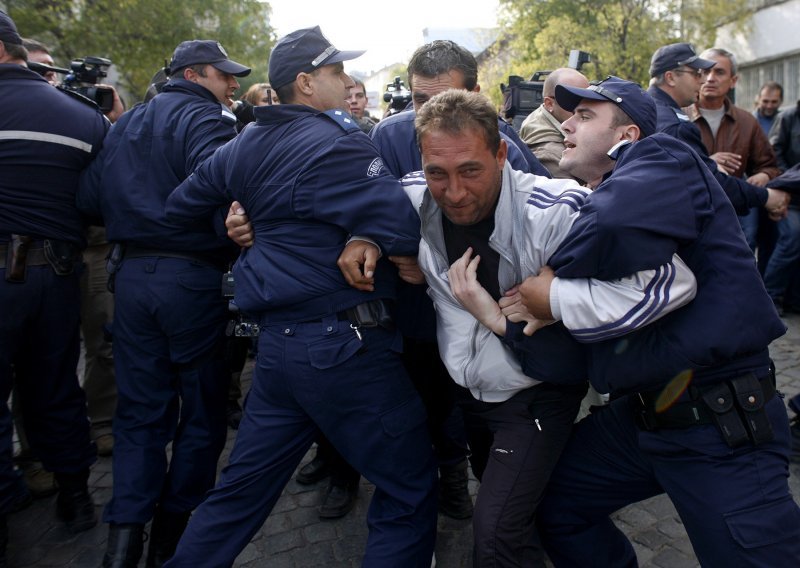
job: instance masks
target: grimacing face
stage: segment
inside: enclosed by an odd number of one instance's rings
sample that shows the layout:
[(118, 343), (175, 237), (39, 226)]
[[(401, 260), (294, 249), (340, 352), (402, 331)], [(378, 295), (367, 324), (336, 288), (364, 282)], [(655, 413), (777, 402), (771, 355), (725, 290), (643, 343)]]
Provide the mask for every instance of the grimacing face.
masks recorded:
[(424, 174), (432, 196), (448, 219), (457, 225), (470, 225), (486, 219), (491, 213), (499, 196), (507, 150), (506, 142), (502, 139), (497, 154), (488, 147), (484, 134), (475, 128), (468, 128), (460, 133), (432, 130), (423, 135), (420, 144)]
[(315, 73), (309, 74), (310, 82), (313, 87), (313, 107), (323, 111), (337, 109), (347, 110), (348, 106), (346, 100), (349, 94), (349, 87), (353, 85), (352, 79), (346, 74), (342, 62), (321, 66)]
[(565, 135), (565, 148), (558, 166), (574, 177), (589, 181), (597, 180), (613, 168), (613, 162), (606, 153), (616, 144), (625, 138), (624, 133), (628, 125), (612, 127), (614, 116), (614, 103), (583, 99), (574, 110), (574, 115), (561, 124)]

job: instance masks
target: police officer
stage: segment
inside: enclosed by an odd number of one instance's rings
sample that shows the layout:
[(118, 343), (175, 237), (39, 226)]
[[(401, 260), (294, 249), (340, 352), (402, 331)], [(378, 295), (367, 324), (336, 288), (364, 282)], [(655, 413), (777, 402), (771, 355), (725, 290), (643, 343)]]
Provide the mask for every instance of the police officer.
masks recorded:
[(364, 566), (429, 567), (436, 533), (435, 461), (425, 423), (425, 410), (405, 372), (398, 353), (401, 341), (390, 316), (397, 273), (386, 259), (378, 262), (370, 292), (350, 288), (337, 266), (337, 258), (351, 234), (375, 240), (385, 255), (416, 255), (419, 238), (419, 220), (396, 179), (387, 173), (375, 148), (344, 109), (348, 79), (341, 64), (364, 53), (338, 51), (316, 27), (294, 31), (277, 42), (269, 60), (269, 77), (282, 105), (255, 108), (256, 121), (210, 159), (168, 199), (167, 213), (189, 223), (236, 199), (245, 207), (255, 230), (255, 241), (234, 266), (238, 307), (261, 318), (257, 366), (230, 461), (218, 485), (194, 514), (169, 566), (229, 566), (265, 520), (291, 475), (320, 430), (352, 466), (377, 486), (367, 515), (370, 528)]
[[(94, 445), (90, 441), (85, 397), (75, 374), (79, 355), (79, 275), (80, 250), (85, 247), (85, 228), (74, 201), (80, 172), (99, 150), (109, 124), (96, 107), (54, 89), (44, 78), (26, 68), (27, 53), (12, 18), (0, 11), (0, 97), (4, 103), (0, 121), (0, 219), (0, 387), (3, 401), (7, 400), (12, 386), (12, 365), (30, 444), (47, 469), (54, 472), (60, 488), (56, 504), (56, 513), (73, 532), (86, 530), (97, 524), (92, 500), (86, 487), (90, 466), (96, 458)], [(0, 463), (0, 531), (5, 532), (5, 516), (13, 505), (16, 476), (12, 464), (12, 424), (7, 406), (3, 403), (0, 407), (1, 456)], [(0, 534), (3, 554), (8, 535)]]
[[(108, 547), (103, 566), (136, 566), (143, 549), (143, 526), (153, 517), (147, 566), (159, 566), (171, 555), (190, 514), (214, 482), (218, 457), (226, 437), (225, 403), (228, 379), (223, 346), (226, 309), (220, 290), (221, 276), (234, 251), (227, 239), (217, 237), (211, 221), (198, 223), (187, 229), (167, 219), (163, 207), (170, 192), (219, 147), (234, 137), (236, 119), (229, 109), (240, 77), (249, 74), (249, 68), (230, 60), (222, 46), (214, 40), (185, 41), (176, 48), (169, 66), (170, 80), (157, 97), (125, 114), (112, 128), (100, 154), (83, 175), (77, 204), (86, 214), (104, 220), (109, 241), (117, 244), (110, 261), (116, 295), (113, 347), (119, 397), (113, 425), (115, 439), (113, 496), (103, 517), (110, 525)], [(168, 465), (164, 447), (172, 441), (172, 458)]]
[[(785, 216), (789, 200), (788, 194), (780, 190), (753, 185), (718, 168), (717, 164), (709, 157), (699, 129), (683, 111), (681, 107), (687, 107), (697, 102), (703, 79), (703, 73), (715, 65), (714, 61), (700, 58), (689, 43), (676, 43), (660, 47), (652, 56), (650, 68), (651, 84), (648, 92), (656, 102), (658, 114), (657, 129), (686, 143), (701, 156), (728, 197), (739, 215), (746, 215), (750, 208), (763, 206), (775, 221)], [(730, 167), (731, 172), (734, 168), (723, 163), (722, 168)]]
[(767, 346), (786, 331), (772, 307), (728, 200), (701, 158), (685, 144), (661, 133), (633, 137), (631, 144), (616, 145), (606, 134), (621, 110), (646, 134), (656, 125), (656, 106), (632, 83), (613, 78), (586, 89), (558, 85), (555, 95), (560, 105), (576, 114), (563, 124), (566, 149), (559, 166), (580, 177), (600, 182), (584, 204), (581, 215), (549, 262), (555, 273), (530, 279), (519, 289), (533, 316), (549, 318), (560, 296), (553, 283), (574, 278), (616, 279), (634, 268), (659, 265), (677, 252), (697, 278), (697, 295), (690, 304), (622, 340), (608, 340), (590, 345), (590, 378), (595, 386), (612, 394), (612, 404), (579, 422), (553, 473), (538, 515), (543, 541), (555, 566), (637, 566), (634, 548), (608, 515), (631, 503), (666, 492), (672, 500), (689, 535), (700, 564), (707, 566), (789, 566), (800, 557), (800, 511), (788, 491), (787, 472), (790, 444), (786, 409), (776, 391)]

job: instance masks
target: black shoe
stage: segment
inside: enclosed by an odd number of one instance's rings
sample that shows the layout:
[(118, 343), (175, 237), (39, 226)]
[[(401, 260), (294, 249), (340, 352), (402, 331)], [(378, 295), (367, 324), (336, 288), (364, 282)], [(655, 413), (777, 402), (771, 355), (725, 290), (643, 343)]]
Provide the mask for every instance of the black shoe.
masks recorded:
[(330, 484), (327, 490), (323, 503), (319, 509), (319, 519), (337, 519), (343, 517), (352, 510), (355, 504), (358, 491), (358, 484), (353, 486), (349, 485), (336, 485)]
[(87, 480), (88, 482), (88, 469), (83, 472), (71, 474), (59, 473), (55, 474), (59, 487), (59, 491), (56, 502), (56, 516), (65, 523), (69, 531), (75, 534), (93, 528), (97, 523), (97, 518), (95, 512), (94, 503), (88, 491)]
[(161, 568), (174, 554), (180, 539), (188, 523), (191, 512), (175, 513), (164, 511), (158, 506), (151, 526), (150, 539), (146, 564), (146, 568)]
[(238, 430), (240, 423), (242, 419), (242, 409), (238, 402), (239, 401), (229, 401), (227, 407), (226, 415), (227, 419), (227, 424), (231, 429)]
[(467, 461), (465, 460), (455, 465), (447, 466), (440, 466), (438, 511), (442, 514), (451, 518), (461, 520), (470, 518), (473, 514), (473, 504), (468, 489), (468, 478)]
[(144, 532), (144, 526), (140, 524), (110, 524), (109, 531), (107, 550), (104, 556), (102, 566), (104, 568), (136, 568), (143, 552)]
[(329, 461), (319, 456), (319, 449), (314, 458), (308, 463), (302, 467), (301, 467), (296, 476), (296, 481), (303, 485), (310, 485), (322, 480), (330, 475), (330, 470)]

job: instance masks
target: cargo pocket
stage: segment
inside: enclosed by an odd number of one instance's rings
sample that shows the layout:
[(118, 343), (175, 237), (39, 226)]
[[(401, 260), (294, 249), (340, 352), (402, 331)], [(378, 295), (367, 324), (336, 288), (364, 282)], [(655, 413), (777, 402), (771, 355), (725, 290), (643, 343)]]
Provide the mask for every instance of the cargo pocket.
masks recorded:
[[(791, 541), (794, 548), (798, 548), (800, 541), (800, 510), (790, 495), (789, 496), (780, 500), (750, 508), (725, 514), (726, 523), (733, 538), (742, 548), (749, 550)], [(776, 554), (780, 557), (780, 551), (771, 551)]]
[(419, 398), (415, 396), (411, 398), (402, 404), (388, 411), (381, 416), (381, 420), (385, 433), (391, 437), (397, 438), (414, 430), (421, 426), (425, 426), (427, 419), (427, 414)]
[(330, 369), (346, 362), (359, 352), (363, 347), (363, 343), (358, 339), (354, 333), (346, 333), (343, 335), (334, 335), (308, 345), (308, 356), (310, 365), (314, 368), (320, 370)]

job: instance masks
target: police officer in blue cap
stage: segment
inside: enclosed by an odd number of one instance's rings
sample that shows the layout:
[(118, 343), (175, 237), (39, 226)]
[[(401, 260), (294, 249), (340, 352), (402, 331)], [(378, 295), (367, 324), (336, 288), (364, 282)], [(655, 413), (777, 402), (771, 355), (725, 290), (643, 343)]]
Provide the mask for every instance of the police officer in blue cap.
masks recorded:
[[(776, 391), (767, 346), (786, 331), (767, 296), (728, 199), (700, 157), (684, 143), (658, 131), (655, 103), (636, 85), (615, 77), (587, 89), (557, 86), (557, 102), (575, 115), (561, 125), (566, 135), (561, 167), (577, 177), (593, 181), (594, 190), (562, 245), (549, 260), (552, 271), (526, 281), (519, 290), (533, 316), (550, 319), (557, 310), (559, 281), (574, 278), (615, 279), (642, 268), (658, 266), (677, 253), (695, 273), (698, 294), (689, 305), (622, 339), (590, 343), (589, 377), (599, 391), (612, 393), (612, 404), (579, 422), (554, 472), (538, 514), (543, 541), (555, 566), (637, 566), (636, 555), (631, 544), (608, 516), (628, 504), (666, 492), (675, 505), (702, 566), (788, 566), (800, 559), (800, 512), (788, 490), (789, 429), (786, 410)], [(611, 135), (621, 125), (630, 135), (619, 141)]]
[(290, 476), (320, 431), (354, 467), (376, 486), (367, 518), (370, 529), (363, 565), (378, 567), (430, 567), (436, 530), (436, 469), (422, 403), (404, 370), (399, 354), (402, 341), (392, 319), (396, 272), (386, 258), (366, 270), (373, 281), (368, 291), (351, 288), (337, 266), (337, 258), (352, 234), (376, 242), (384, 255), (416, 255), (419, 239), (419, 219), (396, 179), (387, 172), (376, 149), (344, 109), (349, 81), (341, 64), (364, 53), (339, 51), (315, 27), (294, 31), (277, 42), (269, 59), (269, 79), (283, 104), (254, 109), (257, 120), (198, 169), (167, 201), (167, 214), (188, 224), (235, 200), (245, 206), (255, 231), (255, 243), (243, 253), (234, 268), (237, 306), (260, 317), (259, 358), (230, 461), (218, 485), (195, 512), (169, 566), (230, 566), (268, 516)]
[(15, 378), (30, 445), (47, 470), (54, 472), (60, 486), (55, 511), (73, 533), (86, 530), (96, 525), (94, 505), (87, 489), (89, 469), (97, 454), (90, 440), (85, 397), (79, 386), (76, 371), (79, 354), (80, 251), (86, 246), (85, 227), (75, 203), (80, 172), (98, 152), (109, 124), (98, 109), (54, 89), (42, 76), (26, 68), (27, 54), (13, 20), (0, 11), (0, 98), (4, 107), (0, 117), (0, 297), (0, 439), (0, 562), (3, 566), (7, 531), (5, 518), (19, 495), (14, 489), (19, 479), (12, 466), (12, 421), (6, 404)]
[[(101, 152), (82, 177), (77, 203), (83, 212), (105, 223), (109, 241), (117, 244), (109, 262), (116, 294), (113, 349), (119, 397), (113, 424), (115, 441), (113, 496), (103, 515), (110, 528), (104, 566), (136, 566), (143, 551), (143, 526), (153, 518), (147, 566), (160, 566), (172, 553), (191, 513), (215, 481), (217, 460), (226, 439), (225, 402), (228, 382), (223, 345), (227, 308), (219, 290), (223, 272), (237, 251), (225, 237), (218, 237), (210, 220), (186, 227), (167, 219), (163, 208), (168, 195), (219, 147), (234, 137), (236, 119), (230, 110), (238, 77), (248, 75), (251, 69), (229, 59), (221, 44), (208, 39), (182, 42), (175, 50), (169, 66), (170, 79), (159, 95), (122, 116), (112, 128)], [(172, 457), (168, 464), (164, 448), (172, 442)]]
[(648, 92), (656, 102), (658, 111), (657, 130), (683, 141), (701, 156), (728, 197), (739, 215), (746, 215), (750, 208), (764, 206), (773, 219), (778, 220), (785, 216), (789, 198), (787, 193), (777, 189), (756, 186), (720, 170), (715, 162), (709, 157), (698, 128), (683, 111), (681, 107), (687, 107), (697, 102), (705, 71), (716, 65), (714, 61), (700, 58), (689, 43), (676, 43), (660, 47), (652, 56), (650, 68), (651, 84)]

